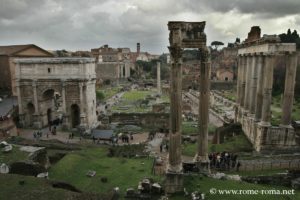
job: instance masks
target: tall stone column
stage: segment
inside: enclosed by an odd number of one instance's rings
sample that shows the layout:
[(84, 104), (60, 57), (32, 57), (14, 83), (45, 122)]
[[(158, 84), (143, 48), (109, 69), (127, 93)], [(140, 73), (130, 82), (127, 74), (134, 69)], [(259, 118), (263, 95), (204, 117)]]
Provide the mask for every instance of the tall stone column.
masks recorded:
[(61, 90), (62, 106), (63, 122), (64, 127), (68, 128), (67, 127), (68, 123), (68, 118), (69, 116), (67, 115), (66, 108), (66, 99), (65, 90), (65, 86), (66, 84), (64, 79), (61, 83), (62, 90)]
[(257, 86), (256, 96), (255, 113), (255, 121), (260, 121), (261, 119), (262, 112), (263, 96), (263, 88), (265, 76), (264, 74), (265, 70), (265, 59), (263, 55), (258, 55), (257, 60), (258, 79)]
[(157, 62), (157, 90), (160, 95), (161, 93), (161, 63), (159, 62)]
[(41, 119), (39, 115), (39, 107), (37, 93), (37, 87), (36, 80), (33, 80), (32, 84), (33, 92), (33, 97), (35, 112), (33, 116), (34, 116), (33, 126), (36, 128), (42, 128)]
[(243, 108), (244, 107), (245, 95), (246, 80), (246, 76), (247, 62), (247, 57), (243, 55), (241, 58), (241, 76), (240, 74), (241, 78), (241, 91), (240, 106)]
[(247, 57), (246, 70), (246, 74), (245, 72), (246, 77), (245, 90), (244, 107), (245, 111), (248, 112), (250, 108), (250, 96), (251, 80), (251, 76), (252, 58), (249, 54)]
[(80, 123), (82, 126), (86, 126), (86, 121), (85, 106), (84, 100), (83, 87), (84, 84), (83, 83), (79, 83), (79, 87), (80, 101), (80, 119), (81, 119)]
[(33, 98), (34, 102), (35, 112), (36, 115), (39, 114), (38, 100), (37, 95), (37, 85), (35, 79), (32, 83), (33, 93)]
[(238, 66), (237, 81), (237, 98), (236, 102), (240, 107), (241, 102), (241, 98), (242, 94), (241, 95), (242, 89), (242, 76), (241, 78), (242, 72), (242, 58), (240, 55), (238, 58)]
[(20, 84), (19, 80), (16, 80), (16, 88), (18, 103), (19, 120), (21, 126), (24, 126), (25, 124), (24, 113), (23, 111), (22, 100), (20, 88)]
[(179, 46), (175, 45), (170, 47), (169, 48), (171, 56), (171, 74), (170, 97), (170, 134), (169, 157), (169, 161), (167, 171), (170, 172), (182, 172), (181, 151), (181, 134), (182, 112), (182, 65), (181, 67), (182, 61), (182, 50)]
[(22, 100), (21, 96), (20, 85), (19, 80), (16, 80), (16, 89), (17, 93), (18, 103), (19, 114), (23, 114)]
[(252, 60), (251, 73), (251, 77), (250, 100), (250, 107), (249, 109), (250, 113), (254, 115), (255, 114), (256, 102), (256, 96), (257, 86), (258, 72), (257, 59), (258, 61), (257, 55), (253, 55)]
[(263, 88), (263, 97), (262, 112), (262, 116), (261, 125), (266, 126), (270, 126), (271, 116), (271, 111), (272, 93), (273, 79), (274, 55), (270, 55), (266, 56), (266, 61), (265, 74), (264, 72), (265, 78)]
[(199, 169), (203, 171), (209, 171), (208, 148), (208, 134), (209, 112), (209, 106), (210, 88), (209, 90), (210, 82), (210, 64), (208, 58), (208, 50), (206, 49), (200, 49), (201, 62), (200, 69), (199, 93), (199, 109), (198, 128), (199, 126), (198, 142), (197, 155), (196, 153), (195, 161), (201, 162), (198, 164), (200, 164)]
[(288, 61), (286, 66), (285, 85), (283, 100), (282, 107), (282, 114), (281, 125), (284, 126), (290, 126), (291, 124), (291, 117), (293, 104), (294, 94), (295, 82), (297, 66), (297, 53), (293, 53), (293, 54), (286, 56), (288, 57)]

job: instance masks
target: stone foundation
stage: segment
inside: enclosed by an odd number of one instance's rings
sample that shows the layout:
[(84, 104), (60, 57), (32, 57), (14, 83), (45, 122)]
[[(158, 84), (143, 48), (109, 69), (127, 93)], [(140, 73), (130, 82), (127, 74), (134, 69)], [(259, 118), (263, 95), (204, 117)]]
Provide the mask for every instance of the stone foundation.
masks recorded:
[(165, 191), (167, 193), (172, 193), (183, 192), (183, 173), (178, 173), (166, 172), (166, 176)]
[(242, 125), (242, 129), (249, 140), (253, 145), (254, 149), (259, 152), (266, 152), (275, 151), (279, 153), (282, 152), (299, 152), (300, 148), (299, 144), (297, 144), (295, 139), (296, 137), (296, 133), (293, 127), (277, 126), (265, 125), (260, 122), (255, 121), (253, 117), (244, 115), (241, 116), (243, 117), (239, 117), (238, 120)]

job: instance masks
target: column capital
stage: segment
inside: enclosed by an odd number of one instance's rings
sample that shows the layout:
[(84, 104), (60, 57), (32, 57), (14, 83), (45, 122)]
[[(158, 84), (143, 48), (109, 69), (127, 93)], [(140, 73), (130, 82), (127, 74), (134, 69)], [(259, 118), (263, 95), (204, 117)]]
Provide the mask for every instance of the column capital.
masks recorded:
[(207, 48), (199, 48), (200, 56), (200, 61), (203, 62), (208, 62), (209, 58), (209, 53)]
[(170, 52), (171, 56), (171, 57), (175, 62), (179, 62), (180, 58), (181, 59), (183, 51), (183, 48), (179, 47), (181, 46), (175, 45), (171, 45), (173, 46), (169, 46), (168, 48)]

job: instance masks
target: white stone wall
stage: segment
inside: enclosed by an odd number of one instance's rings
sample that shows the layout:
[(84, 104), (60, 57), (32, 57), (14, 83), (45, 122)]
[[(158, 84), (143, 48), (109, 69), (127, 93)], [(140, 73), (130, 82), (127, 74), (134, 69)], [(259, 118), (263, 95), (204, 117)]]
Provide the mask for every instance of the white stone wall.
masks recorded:
[[(26, 109), (27, 104), (30, 103), (34, 104), (35, 110), (33, 122), (37, 129), (48, 125), (47, 110), (50, 108), (55, 116), (62, 114), (65, 118), (66, 127), (71, 128), (71, 106), (75, 104), (79, 106), (80, 110), (80, 124), (85, 126), (88, 128), (94, 127), (97, 123), (96, 110), (96, 99), (95, 86), (96, 80), (95, 63), (94, 59), (88, 58), (39, 58), (35, 59), (16, 59), (16, 73), (18, 89), (18, 98), (20, 119), (23, 120), (24, 127), (29, 126), (25, 119), (29, 116)], [(43, 98), (43, 93), (47, 90), (53, 90), (61, 95), (60, 103), (62, 104), (61, 108), (55, 111), (55, 106), (45, 102)]]

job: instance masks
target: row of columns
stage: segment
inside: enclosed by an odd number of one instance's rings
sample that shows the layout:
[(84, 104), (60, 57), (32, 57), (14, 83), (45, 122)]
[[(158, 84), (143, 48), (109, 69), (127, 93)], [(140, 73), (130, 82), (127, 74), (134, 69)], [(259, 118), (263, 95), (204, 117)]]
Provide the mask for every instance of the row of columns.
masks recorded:
[[(273, 78), (273, 74), (276, 56), (275, 54), (259, 54), (240, 55), (238, 64), (237, 97), (237, 103), (239, 106), (239, 111), (244, 114), (248, 114), (254, 118), (256, 122), (261, 122), (261, 125), (269, 126), (271, 121), (271, 110), (272, 96)], [(288, 127), (291, 123), (291, 117), (294, 93), (295, 78), (297, 63), (297, 53), (289, 53), (291, 54), (285, 55), (287, 59), (286, 66), (285, 88), (283, 97), (282, 110), (282, 117), (281, 124)]]

